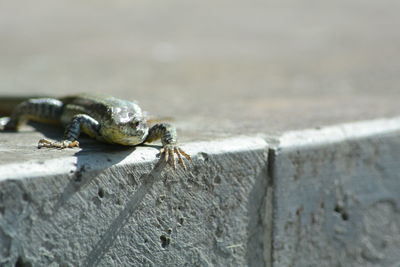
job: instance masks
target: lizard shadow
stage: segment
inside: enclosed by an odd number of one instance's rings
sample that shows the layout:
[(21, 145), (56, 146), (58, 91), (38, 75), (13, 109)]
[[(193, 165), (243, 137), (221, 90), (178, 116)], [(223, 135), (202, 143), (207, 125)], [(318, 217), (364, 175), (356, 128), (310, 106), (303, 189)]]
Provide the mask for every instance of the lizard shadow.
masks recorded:
[[(72, 155), (77, 158), (75, 165), (68, 175), (69, 181), (57, 198), (53, 207), (53, 215), (57, 214), (64, 205), (67, 204), (74, 195), (84, 189), (90, 184), (102, 173), (111, 167), (116, 165), (132, 153), (136, 151), (138, 146), (127, 146), (102, 143), (95, 140), (83, 134), (79, 139), (80, 145), (80, 150)], [(61, 140), (63, 135), (63, 128), (56, 125), (51, 125), (34, 122), (29, 122), (28, 125), (32, 127), (32, 131), (36, 131), (42, 133), (46, 139)], [(139, 146), (155, 148), (159, 150), (162, 147), (158, 145), (143, 144)], [(55, 148), (43, 148), (46, 149), (57, 149)], [(160, 156), (159, 152), (156, 156)]]
[(34, 130), (43, 134), (45, 138), (47, 138), (57, 140), (61, 140), (63, 136), (64, 132), (63, 133), (63, 128), (58, 125), (52, 125), (41, 123), (35, 122), (30, 121), (30, 122), (26, 123), (30, 126), (34, 128)]
[[(132, 147), (118, 146), (98, 143), (94, 144), (87, 138), (82, 141), (82, 149), (73, 156), (77, 156), (76, 171), (72, 173), (72, 176), (60, 195), (53, 209), (53, 217), (66, 203), (67, 206), (74, 194), (75, 194), (92, 184), (106, 169), (120, 162), (130, 154), (136, 151), (138, 146)], [(88, 252), (83, 260), (84, 262), (83, 266), (98, 266), (104, 255), (115, 242), (124, 226), (126, 226), (133, 215), (148, 194), (155, 183), (161, 178), (168, 163), (163, 160), (158, 160), (151, 170), (140, 177), (140, 182), (124, 207), (119, 213), (117, 217), (113, 219), (100, 238)], [(139, 145), (141, 146), (150, 147), (159, 149), (162, 146), (152, 145)], [(137, 164), (149, 164), (141, 162)]]
[[(77, 159), (76, 163), (75, 170), (71, 170), (69, 181), (58, 198), (53, 208), (53, 216), (66, 204), (67, 204), (74, 195), (87, 187), (91, 184), (105, 171), (111, 167), (116, 165), (126, 158), (128, 156), (137, 150), (137, 146), (132, 147), (119, 145), (114, 145), (102, 143), (87, 137), (82, 137), (80, 140), (80, 144), (81, 150), (75, 153), (74, 156)], [(141, 145), (139, 146), (151, 147), (159, 149), (162, 146), (150, 145)]]
[(76, 157), (76, 161), (74, 169), (69, 172), (69, 181), (60, 194), (53, 208), (53, 215), (57, 214), (65, 204), (67, 204), (74, 195), (87, 187), (102, 173), (106, 170), (122, 161), (125, 158), (136, 150), (136, 147), (124, 147), (102, 144), (88, 138), (81, 137), (80, 139), (80, 151), (76, 152), (73, 156)]
[(17, 131), (13, 130), (9, 130), (2, 128), (5, 126), (1, 123), (5, 123), (0, 121), (0, 133), (6, 133), (11, 134), (16, 133), (20, 134), (24, 133), (26, 134), (30, 134), (33, 132), (39, 132), (43, 134), (46, 138), (57, 140), (61, 140), (63, 135), (63, 132), (62, 127), (55, 125), (41, 124), (43, 123), (33, 122), (31, 121), (27, 123), (27, 126), (23, 126), (23, 130), (19, 130)]
[(148, 173), (142, 176), (140, 185), (130, 197), (130, 200), (125, 204), (123, 209), (120, 212), (117, 217), (112, 220), (110, 224), (99, 239), (88, 253), (84, 261), (83, 266), (98, 266), (103, 257), (114, 243), (120, 234), (121, 230), (127, 225), (129, 224), (129, 221), (144, 199), (158, 179), (161, 179), (163, 171), (167, 164), (165, 161), (161, 160), (156, 163), (156, 164), (152, 170)]

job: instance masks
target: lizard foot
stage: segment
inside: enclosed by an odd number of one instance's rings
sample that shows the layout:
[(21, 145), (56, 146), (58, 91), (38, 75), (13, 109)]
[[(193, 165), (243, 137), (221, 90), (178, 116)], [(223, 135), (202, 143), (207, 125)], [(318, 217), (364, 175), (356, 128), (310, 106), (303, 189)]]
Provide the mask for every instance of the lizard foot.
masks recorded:
[(183, 167), (186, 171), (187, 168), (184, 162), (183, 157), (185, 157), (189, 162), (191, 159), (191, 157), (179, 147), (174, 145), (165, 145), (160, 151), (161, 156), (164, 157), (165, 162), (168, 162), (175, 169), (176, 169), (176, 165), (175, 154), (177, 155), (178, 159), (178, 163), (183, 166)]
[(50, 141), (45, 139), (41, 139), (38, 143), (38, 147), (39, 149), (43, 147), (50, 148), (57, 148), (61, 149), (68, 148), (79, 147), (79, 142), (75, 140), (76, 141), (63, 140), (65, 141), (58, 142)]

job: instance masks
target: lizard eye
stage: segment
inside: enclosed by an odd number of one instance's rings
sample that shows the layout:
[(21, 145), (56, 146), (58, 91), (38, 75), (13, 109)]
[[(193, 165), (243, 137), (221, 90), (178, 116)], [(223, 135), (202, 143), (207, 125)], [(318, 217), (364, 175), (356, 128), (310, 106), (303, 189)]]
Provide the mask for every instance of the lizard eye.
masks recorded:
[(140, 123), (138, 122), (134, 122), (133, 125), (136, 129), (138, 127)]

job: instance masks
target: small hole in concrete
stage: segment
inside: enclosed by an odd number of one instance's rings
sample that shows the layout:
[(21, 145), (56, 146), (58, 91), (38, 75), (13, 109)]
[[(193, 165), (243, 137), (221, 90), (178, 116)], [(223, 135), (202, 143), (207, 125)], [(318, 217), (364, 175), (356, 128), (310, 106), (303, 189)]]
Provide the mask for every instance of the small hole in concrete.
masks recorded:
[(170, 238), (164, 235), (162, 235), (160, 236), (161, 244), (162, 248), (165, 248), (169, 246), (170, 242)]
[(23, 195), (23, 199), (24, 201), (28, 201), (29, 200), (29, 196), (28, 193), (24, 193)]
[(182, 216), (181, 219), (180, 217), (178, 221), (179, 223), (179, 224), (183, 225), (184, 221), (184, 219)]
[(203, 152), (204, 153), (199, 153), (201, 157), (202, 157), (205, 162), (206, 162), (210, 159), (209, 158), (208, 154), (207, 154)]
[(349, 215), (348, 214), (344, 209), (344, 208), (338, 205), (336, 205), (334, 209), (334, 211), (340, 214), (342, 219), (342, 220), (347, 221), (349, 219)]
[(80, 183), (82, 180), (82, 174), (78, 172), (75, 174), (75, 178), (74, 181), (78, 183)]
[(170, 227), (167, 231), (168, 234), (171, 234), (172, 233), (172, 229)]
[(336, 205), (334, 209), (335, 212), (340, 213), (341, 208), (337, 205)]
[(101, 198), (105, 197), (104, 196), (104, 190), (101, 188), (99, 188), (98, 191), (98, 196)]
[(82, 165), (80, 168), (75, 171), (75, 182), (79, 182), (78, 183), (82, 181), (83, 179), (83, 175), (86, 171), (87, 170), (87, 166), (86, 165)]
[(310, 214), (311, 219), (311, 223), (314, 224), (316, 223), (316, 215), (313, 213)]
[(303, 211), (303, 207), (301, 207), (296, 210), (296, 215), (299, 216), (300, 216)]
[(220, 176), (216, 176), (214, 180), (215, 185), (216, 184), (220, 184), (221, 182), (221, 177)]
[(218, 226), (215, 232), (215, 234), (218, 238), (222, 237), (223, 233), (223, 230), (219, 227)]

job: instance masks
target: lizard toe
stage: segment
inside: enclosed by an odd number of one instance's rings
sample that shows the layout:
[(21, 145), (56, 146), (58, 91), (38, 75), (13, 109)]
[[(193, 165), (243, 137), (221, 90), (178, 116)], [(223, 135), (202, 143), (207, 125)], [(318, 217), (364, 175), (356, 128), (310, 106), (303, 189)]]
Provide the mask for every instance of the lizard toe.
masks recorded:
[(178, 146), (169, 144), (163, 147), (160, 152), (166, 162), (175, 169), (177, 168), (177, 163), (182, 166), (186, 171), (187, 167), (183, 159), (184, 156), (189, 162), (192, 158), (180, 148)]
[(40, 139), (38, 143), (38, 147), (39, 149), (43, 147), (50, 148), (56, 148), (61, 149), (68, 148), (79, 147), (79, 142), (76, 140), (72, 141), (66, 140), (59, 142), (52, 141), (45, 139)]

